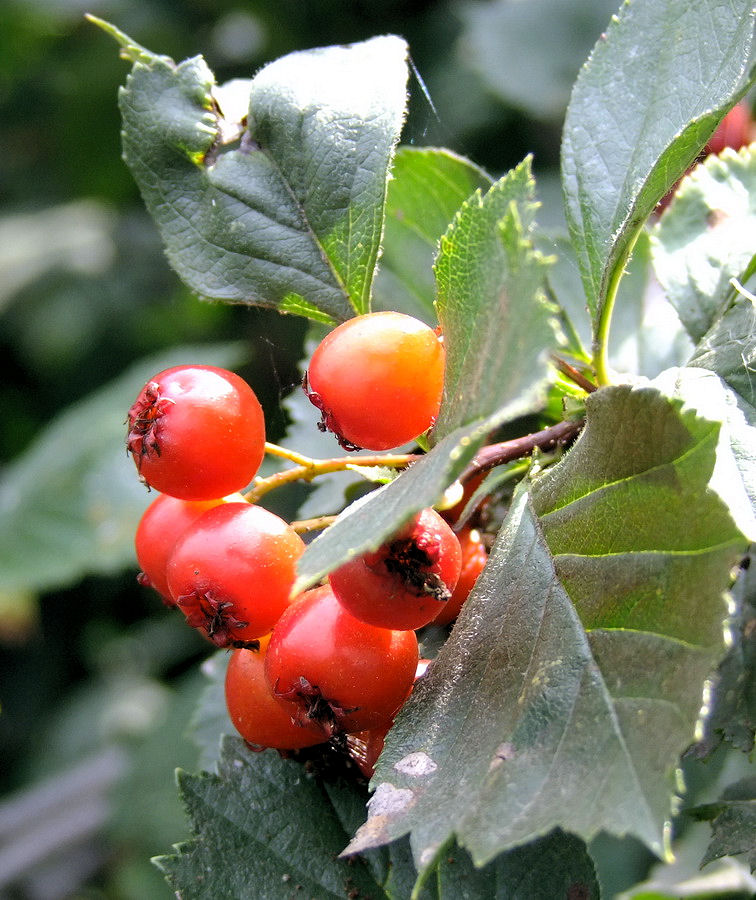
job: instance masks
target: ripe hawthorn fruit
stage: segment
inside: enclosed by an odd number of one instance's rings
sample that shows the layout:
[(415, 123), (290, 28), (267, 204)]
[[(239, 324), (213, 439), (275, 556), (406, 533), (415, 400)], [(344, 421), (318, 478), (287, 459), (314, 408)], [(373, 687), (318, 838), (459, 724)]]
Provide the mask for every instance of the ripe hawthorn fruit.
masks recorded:
[(284, 612), (274, 628), (265, 659), (266, 678), (275, 697), (298, 706), (297, 721), (301, 724), (313, 724), (320, 727), (324, 740), (342, 732), (354, 732), (382, 727), (389, 724), (411, 690), (418, 662), (418, 644), (414, 632), (379, 628), (360, 621), (347, 612), (336, 599), (329, 584), (306, 592)]
[(141, 479), (151, 488), (184, 500), (207, 500), (222, 497), (240, 490), (250, 482), (259, 468), (265, 449), (265, 427), (263, 411), (251, 387), (234, 373), (211, 366), (191, 365), (171, 368), (157, 374), (144, 386), (128, 413), (127, 449), (132, 455)]
[(353, 318), (341, 324), (328, 334), (314, 352), (303, 385), (311, 402), (322, 412), (319, 428), (333, 432), (346, 450), (366, 449), (381, 451), (397, 447), (414, 439), (432, 426), (438, 414), (442, 397), (445, 356), (443, 344), (433, 329), (413, 317), (395, 312), (378, 312)]
[(447, 625), (457, 618), (475, 583), (487, 562), (488, 558), (488, 551), (482, 540), (479, 532), (475, 529), (463, 528), (457, 535), (460, 544), (462, 561), (459, 579), (450, 597), (433, 621), (438, 625)]
[(333, 591), (340, 603), (355, 617), (377, 627), (405, 630), (414, 630), (434, 620), (451, 597), (460, 575), (462, 559), (459, 541), (449, 526), (434, 509), (425, 509), (390, 540), (375, 551), (349, 561), (330, 574), (330, 580)]
[(246, 503), (229, 502), (215, 507), (202, 514), (178, 539), (167, 565), (167, 580), (171, 596), (186, 617), (188, 624), (205, 632), (215, 645), (225, 647), (249, 642), (269, 633), (290, 601), (290, 592), (296, 576), (296, 564), (304, 549), (304, 542), (285, 521), (263, 508)]
[[(202, 501), (186, 501), (162, 493), (147, 508), (141, 518), (135, 536), (135, 545), (137, 560), (141, 570), (137, 580), (144, 586), (151, 587), (159, 593), (167, 605), (176, 606), (168, 587), (166, 571), (168, 560), (178, 539), (189, 526), (205, 512), (225, 501), (221, 499)], [(238, 500), (243, 502), (242, 495), (236, 495)]]
[(316, 725), (295, 722), (298, 711), (298, 705), (274, 698), (264, 673), (264, 662), (270, 637), (262, 637), (258, 650), (238, 649), (232, 651), (225, 679), (225, 694), (228, 713), (235, 728), (248, 744), (255, 750), (270, 748), (281, 750), (293, 750), (311, 746), (324, 741), (323, 731)]

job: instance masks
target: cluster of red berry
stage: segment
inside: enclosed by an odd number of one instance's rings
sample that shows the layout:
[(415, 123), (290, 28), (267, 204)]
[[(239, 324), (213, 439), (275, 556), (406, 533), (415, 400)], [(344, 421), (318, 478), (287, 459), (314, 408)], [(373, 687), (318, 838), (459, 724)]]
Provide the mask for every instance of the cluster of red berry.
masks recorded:
[[(288, 751), (316, 745), (342, 736), (362, 769), (369, 774), (395, 715), (411, 691), (420, 666), (416, 630), (432, 622), (444, 625), (455, 618), (487, 559), (479, 533), (464, 527), (457, 535), (440, 513), (426, 508), (378, 550), (349, 561), (331, 574), (328, 582), (291, 599), (297, 562), (306, 545), (290, 524), (238, 493), (254, 479), (266, 450), (264, 415), (253, 390), (234, 373), (198, 364), (168, 369), (147, 382), (129, 411), (127, 444), (143, 482), (161, 493), (144, 513), (135, 536), (141, 583), (153, 587), (216, 646), (232, 649), (226, 680), (227, 705), (232, 722), (250, 746)], [(309, 397), (322, 413), (321, 427), (333, 431), (343, 447), (385, 450), (412, 441), (434, 424), (440, 406), (444, 371), (444, 347), (437, 333), (416, 319), (396, 313), (379, 313), (353, 318), (332, 331), (315, 351), (304, 384)]]

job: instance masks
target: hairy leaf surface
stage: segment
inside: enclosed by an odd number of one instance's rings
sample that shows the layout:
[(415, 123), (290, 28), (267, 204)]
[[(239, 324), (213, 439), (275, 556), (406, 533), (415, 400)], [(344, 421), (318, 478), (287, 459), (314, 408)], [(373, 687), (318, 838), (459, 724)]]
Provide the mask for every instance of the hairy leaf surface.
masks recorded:
[(438, 288), (438, 308), (446, 349), (446, 366), (443, 403), (433, 435), (436, 440), (510, 402), (548, 381), (547, 356), (556, 339), (543, 291), (549, 260), (533, 247), (532, 234), (535, 210), (534, 187), (529, 158), (494, 184), (485, 195), (478, 191), (464, 203), (443, 237), (435, 267)]
[(692, 339), (697, 343), (715, 323), (733, 292), (729, 279), (743, 277), (756, 251), (756, 144), (736, 152), (728, 148), (719, 156), (710, 156), (682, 181), (671, 204), (654, 230), (652, 248), (656, 274)]
[[(341, 320), (369, 310), (372, 284), (381, 240), (389, 166), (403, 121), (406, 101), (406, 44), (399, 38), (387, 35), (358, 44), (295, 52), (265, 66), (250, 82), (234, 83), (236, 90), (215, 87), (214, 76), (200, 56), (180, 63), (141, 50), (120, 96), (124, 157), (160, 230), (170, 262), (188, 286), (205, 298), (273, 307), (324, 321)], [(246, 104), (240, 108), (239, 97), (246, 93)]]
[(562, 147), (562, 172), (567, 216), (595, 332), (612, 282), (632, 246), (633, 240), (661, 197), (687, 169), (720, 120), (743, 91), (753, 32), (753, 3), (748, 0), (636, 0), (624, 3), (595, 47), (575, 84), (566, 119)]

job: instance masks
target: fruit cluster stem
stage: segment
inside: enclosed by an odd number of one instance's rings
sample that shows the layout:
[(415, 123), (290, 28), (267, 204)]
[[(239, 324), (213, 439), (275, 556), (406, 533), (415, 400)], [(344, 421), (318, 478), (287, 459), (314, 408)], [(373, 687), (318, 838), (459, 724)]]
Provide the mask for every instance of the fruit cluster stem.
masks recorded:
[(263, 496), (271, 491), (290, 483), (302, 480), (308, 482), (321, 475), (353, 469), (357, 466), (374, 467), (404, 468), (421, 457), (414, 454), (401, 454), (369, 455), (357, 457), (341, 457), (326, 459), (316, 459), (307, 457), (274, 444), (266, 443), (266, 452), (296, 463), (295, 467), (264, 477), (259, 477), (254, 480), (252, 486), (244, 495), (248, 502), (255, 503)]

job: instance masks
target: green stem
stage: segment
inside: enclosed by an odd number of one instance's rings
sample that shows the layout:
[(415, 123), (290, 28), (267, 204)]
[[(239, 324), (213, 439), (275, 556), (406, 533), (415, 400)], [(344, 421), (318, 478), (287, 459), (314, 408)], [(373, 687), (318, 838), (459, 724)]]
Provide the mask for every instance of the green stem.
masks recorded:
[(612, 314), (620, 282), (625, 272), (625, 268), (641, 230), (640, 227), (633, 236), (618, 259), (611, 274), (604, 303), (601, 309), (598, 325), (593, 344), (593, 364), (598, 386), (606, 386), (611, 384), (608, 366), (608, 350), (609, 334)]
[(392, 454), (324, 459), (313, 459), (273, 444), (266, 444), (266, 452), (297, 463), (296, 467), (279, 472), (267, 477), (257, 477), (249, 491), (244, 494), (246, 500), (251, 503), (256, 503), (263, 496), (271, 491), (290, 483), (301, 480), (309, 482), (320, 475), (347, 470), (356, 466), (404, 468), (421, 457), (413, 454)]

